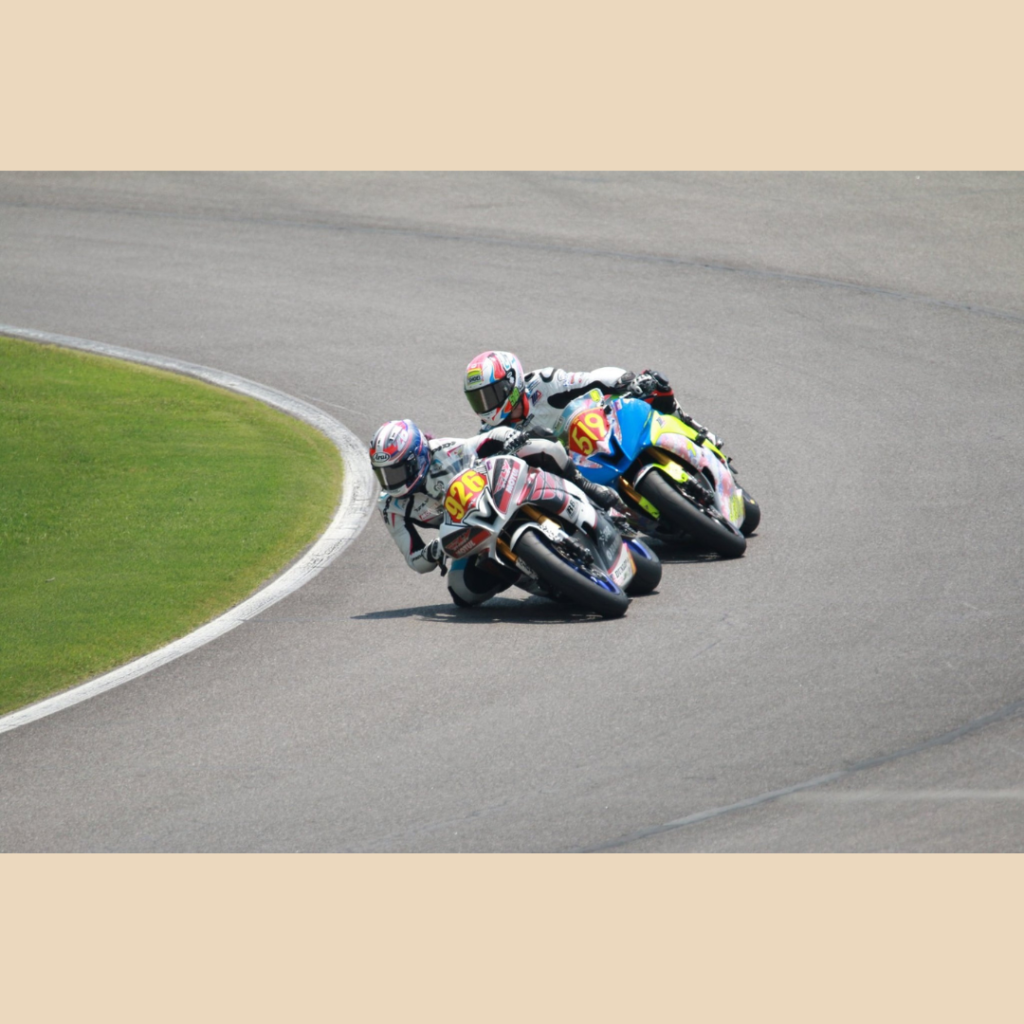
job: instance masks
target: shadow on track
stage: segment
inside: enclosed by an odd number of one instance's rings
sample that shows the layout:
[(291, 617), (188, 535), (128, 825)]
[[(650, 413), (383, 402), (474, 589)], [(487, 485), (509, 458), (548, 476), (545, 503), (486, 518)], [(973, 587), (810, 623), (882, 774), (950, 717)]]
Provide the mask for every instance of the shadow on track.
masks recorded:
[(599, 615), (576, 607), (532, 597), (522, 600), (513, 600), (505, 598), (494, 598), (485, 605), (472, 608), (460, 608), (450, 603), (388, 609), (351, 616), (353, 620), (377, 620), (384, 621), (403, 618), (415, 618), (422, 621), (466, 625), (506, 623), (520, 623), (546, 625), (573, 625), (606, 622)]
[(663, 564), (711, 563), (731, 560), (688, 541), (664, 541), (659, 538), (643, 537)]

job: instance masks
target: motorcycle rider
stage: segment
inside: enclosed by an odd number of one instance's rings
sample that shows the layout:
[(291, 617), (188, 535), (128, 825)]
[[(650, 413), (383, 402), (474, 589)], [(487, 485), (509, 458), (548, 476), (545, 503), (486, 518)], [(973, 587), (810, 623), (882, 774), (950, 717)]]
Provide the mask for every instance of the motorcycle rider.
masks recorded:
[(512, 454), (533, 466), (561, 476), (578, 487), (597, 508), (626, 511), (614, 490), (584, 479), (560, 442), (547, 439), (534, 439), (510, 427), (500, 427), (469, 438), (433, 438), (408, 419), (385, 422), (375, 434), (369, 446), (369, 459), (382, 489), (377, 506), (386, 527), (411, 568), (422, 574), (440, 567), (442, 575), (447, 574), (449, 591), (455, 604), (464, 607), (482, 603), (512, 585), (520, 576), (487, 557), (473, 556), (453, 561), (449, 570), (440, 538), (426, 541), (420, 531), (438, 530), (443, 520), (445, 494), (456, 464), (463, 468), (471, 457), (481, 459), (502, 454)]
[(502, 424), (510, 424), (522, 431), (541, 436), (550, 435), (567, 404), (596, 387), (604, 394), (642, 398), (660, 412), (677, 416), (721, 450), (722, 440), (684, 413), (678, 405), (673, 388), (663, 374), (654, 370), (645, 370), (638, 374), (618, 367), (602, 367), (589, 372), (571, 372), (551, 367), (525, 373), (518, 357), (508, 351), (486, 351), (476, 356), (467, 366), (464, 381), (464, 390), (471, 406), (481, 419), (481, 429), (486, 432)]

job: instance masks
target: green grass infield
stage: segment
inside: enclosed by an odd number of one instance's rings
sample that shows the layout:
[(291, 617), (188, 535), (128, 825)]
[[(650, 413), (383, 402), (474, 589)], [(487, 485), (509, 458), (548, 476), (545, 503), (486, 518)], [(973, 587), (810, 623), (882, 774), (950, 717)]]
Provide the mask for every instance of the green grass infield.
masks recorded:
[(102, 673), (184, 635), (245, 598), (302, 552), (328, 525), (339, 500), (343, 467), (333, 444), (313, 428), (259, 402), (192, 379), (121, 361), (0, 337), (0, 715)]

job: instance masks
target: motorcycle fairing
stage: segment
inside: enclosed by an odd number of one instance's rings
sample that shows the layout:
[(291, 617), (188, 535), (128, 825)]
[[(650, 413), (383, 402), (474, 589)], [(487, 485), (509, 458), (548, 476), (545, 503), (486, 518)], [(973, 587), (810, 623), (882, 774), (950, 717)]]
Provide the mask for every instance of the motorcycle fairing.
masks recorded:
[[(635, 460), (642, 450), (650, 444), (649, 424), (653, 410), (644, 403), (616, 400), (600, 402), (600, 392), (595, 390), (569, 404), (561, 435), (573, 461), (585, 472), (588, 479), (604, 485), (612, 484)], [(598, 423), (598, 416), (604, 425)]]
[(480, 472), (472, 468), (467, 468), (452, 479), (448, 486), (444, 502), (445, 511), (449, 514), (453, 522), (461, 522), (477, 505), (487, 485), (487, 480)]
[(485, 461), (490, 482), (492, 500), (500, 515), (505, 515), (513, 499), (517, 499), (524, 483), (523, 474), (523, 463), (517, 459), (498, 456)]
[(490, 535), (488, 531), (467, 526), (453, 533), (448, 534), (444, 540), (444, 548), (449, 555), (454, 558), (468, 557), (488, 541)]
[(649, 471), (660, 471), (677, 483), (685, 485), (694, 471), (701, 473), (701, 485), (714, 488), (722, 515), (738, 530), (746, 515), (742, 493), (727, 467), (727, 461), (718, 448), (677, 416), (657, 412), (644, 402), (629, 398), (604, 398), (596, 389), (570, 403), (559, 422), (560, 434), (573, 460), (590, 481), (615, 487), (654, 521), (660, 518), (659, 510), (635, 490), (636, 486)]
[[(677, 417), (655, 413), (652, 419), (651, 440), (655, 449), (660, 449), (675, 456), (691, 467), (701, 472), (707, 482), (713, 486), (718, 494), (723, 514), (738, 529), (743, 521), (745, 510), (741, 489), (737, 486), (732, 475), (726, 468), (720, 452), (708, 442), (697, 444), (699, 434)], [(674, 480), (681, 483), (688, 479), (685, 469), (673, 460), (661, 458), (651, 463)], [(642, 473), (637, 475), (635, 482), (640, 479)]]

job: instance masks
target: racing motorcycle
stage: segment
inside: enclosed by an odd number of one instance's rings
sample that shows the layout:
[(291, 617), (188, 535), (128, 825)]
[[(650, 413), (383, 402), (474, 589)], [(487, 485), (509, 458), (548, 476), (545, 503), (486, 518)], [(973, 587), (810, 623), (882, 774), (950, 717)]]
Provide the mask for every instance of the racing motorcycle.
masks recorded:
[(483, 555), (519, 575), (515, 584), (530, 592), (580, 605), (607, 618), (623, 616), (633, 595), (651, 592), (661, 580), (661, 565), (656, 555), (636, 535), (626, 536), (571, 483), (508, 454), (479, 460), (457, 460), (447, 471), (452, 474), (444, 499), (444, 516), (439, 535), (446, 554), (455, 559)]
[(748, 537), (760, 520), (760, 507), (737, 483), (727, 458), (707, 437), (676, 416), (659, 413), (641, 399), (625, 396), (611, 397), (594, 390), (568, 404), (554, 430), (583, 475), (595, 482), (615, 487), (625, 503), (634, 513), (643, 529), (672, 539), (687, 535), (705, 547), (727, 558), (744, 555)]

